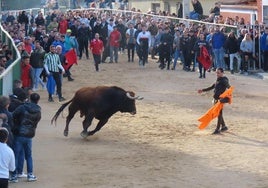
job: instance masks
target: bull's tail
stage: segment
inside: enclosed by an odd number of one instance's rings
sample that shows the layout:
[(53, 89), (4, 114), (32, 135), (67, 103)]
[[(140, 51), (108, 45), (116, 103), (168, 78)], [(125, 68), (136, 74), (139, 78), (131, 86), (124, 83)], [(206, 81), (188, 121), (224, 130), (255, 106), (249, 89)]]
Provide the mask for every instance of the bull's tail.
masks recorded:
[(60, 114), (73, 100), (72, 98), (71, 100), (63, 104), (62, 105), (58, 110), (51, 120), (51, 125), (52, 125), (54, 121), (56, 126), (56, 123), (57, 119)]

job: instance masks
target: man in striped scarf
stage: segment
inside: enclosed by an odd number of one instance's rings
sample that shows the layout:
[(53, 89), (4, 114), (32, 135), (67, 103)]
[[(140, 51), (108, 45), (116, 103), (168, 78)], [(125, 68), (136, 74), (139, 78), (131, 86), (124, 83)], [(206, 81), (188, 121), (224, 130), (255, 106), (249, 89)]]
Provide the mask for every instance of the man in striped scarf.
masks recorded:
[[(65, 71), (61, 63), (59, 56), (56, 52), (56, 47), (53, 45), (51, 45), (50, 48), (50, 52), (47, 54), (46, 55), (44, 61), (44, 67), (48, 76), (49, 77), (53, 77), (53, 80), (54, 78), (56, 84), (57, 92), (59, 99), (60, 102), (64, 101), (65, 99), (66, 98), (62, 97), (62, 89), (61, 74), (64, 74), (65, 72)], [(52, 93), (48, 90), (49, 96), (48, 101), (50, 102), (54, 102), (52, 97)], [(46, 87), (48, 88), (50, 87)]]

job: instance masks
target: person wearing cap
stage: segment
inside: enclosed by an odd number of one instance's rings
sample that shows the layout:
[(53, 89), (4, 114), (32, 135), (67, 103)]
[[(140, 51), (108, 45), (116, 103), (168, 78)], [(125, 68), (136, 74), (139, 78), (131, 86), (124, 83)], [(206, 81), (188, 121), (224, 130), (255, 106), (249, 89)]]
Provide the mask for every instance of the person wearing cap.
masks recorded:
[(15, 169), (15, 158), (13, 150), (6, 144), (8, 140), (9, 132), (6, 128), (2, 127), (0, 127), (0, 160), (0, 187), (3, 188), (8, 188), (9, 174), (10, 171), (14, 171)]
[(114, 63), (112, 62), (118, 63), (118, 51), (120, 44), (120, 42), (122, 39), (121, 33), (118, 30), (116, 25), (115, 27), (114, 25), (113, 30), (110, 34), (109, 38), (110, 52), (110, 63)]

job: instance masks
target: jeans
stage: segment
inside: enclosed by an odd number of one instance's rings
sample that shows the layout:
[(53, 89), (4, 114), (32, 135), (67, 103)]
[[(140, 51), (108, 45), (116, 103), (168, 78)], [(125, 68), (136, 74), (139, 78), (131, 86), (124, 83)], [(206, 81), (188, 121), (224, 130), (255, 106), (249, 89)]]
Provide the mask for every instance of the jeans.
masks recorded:
[(176, 49), (174, 53), (174, 58), (173, 69), (177, 68), (176, 67), (177, 62), (181, 55), (180, 54), (180, 50)]
[(200, 20), (199, 19), (200, 16), (197, 12), (194, 11), (190, 12), (190, 16), (189, 14), (190, 19), (196, 20)]
[(216, 67), (214, 68), (221, 68), (225, 69), (224, 56), (224, 50), (222, 46), (221, 48), (217, 49), (213, 49), (213, 51), (215, 59), (215, 63)]
[(43, 70), (43, 68), (35, 68), (33, 69), (34, 71), (34, 85), (33, 89), (36, 90), (38, 89), (38, 84), (40, 83), (44, 89), (45, 85), (41, 78), (40, 77), (41, 74)]
[(118, 51), (119, 47), (111, 46), (110, 47), (110, 62), (113, 62), (113, 59), (117, 64), (118, 60)]
[(237, 71), (240, 70), (241, 62), (241, 58), (239, 54), (238, 53), (237, 51), (236, 53), (230, 54), (229, 53), (230, 61), (230, 70), (234, 70), (233, 63), (235, 57), (237, 60), (237, 68), (236, 69)]
[(31, 138), (16, 136), (14, 140), (14, 151), (15, 157), (16, 171), (16, 173), (18, 169), (20, 169), (24, 168), (17, 165), (23, 164), (24, 161), (19, 161), (23, 159), (22, 158), (20, 155), (24, 152), (21, 151), (24, 151), (25, 158), (27, 166), (27, 172), (28, 174), (33, 173), (33, 168), (32, 151), (32, 138)]

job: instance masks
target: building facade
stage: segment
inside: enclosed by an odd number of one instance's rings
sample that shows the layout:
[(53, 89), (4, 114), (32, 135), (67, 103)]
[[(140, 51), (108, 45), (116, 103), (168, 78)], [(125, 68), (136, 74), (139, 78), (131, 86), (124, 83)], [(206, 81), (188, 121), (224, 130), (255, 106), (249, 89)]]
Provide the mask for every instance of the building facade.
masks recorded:
[[(259, 23), (262, 22), (268, 24), (268, 0), (199, 0), (201, 3), (204, 11), (204, 15), (209, 15), (209, 10), (214, 7), (215, 2), (221, 2), (221, 14), (224, 17), (230, 17), (234, 18), (236, 16), (243, 17), (247, 23), (255, 24), (256, 19)], [(193, 8), (191, 4), (191, 0), (153, 0), (155, 1), (149, 0), (129, 0), (130, 7), (134, 7), (142, 11), (142, 12), (146, 12), (150, 11), (157, 12), (160, 10), (162, 11), (166, 11), (172, 14), (173, 13), (178, 14), (178, 10), (182, 7), (182, 14), (185, 19), (189, 14), (189, 13)]]

